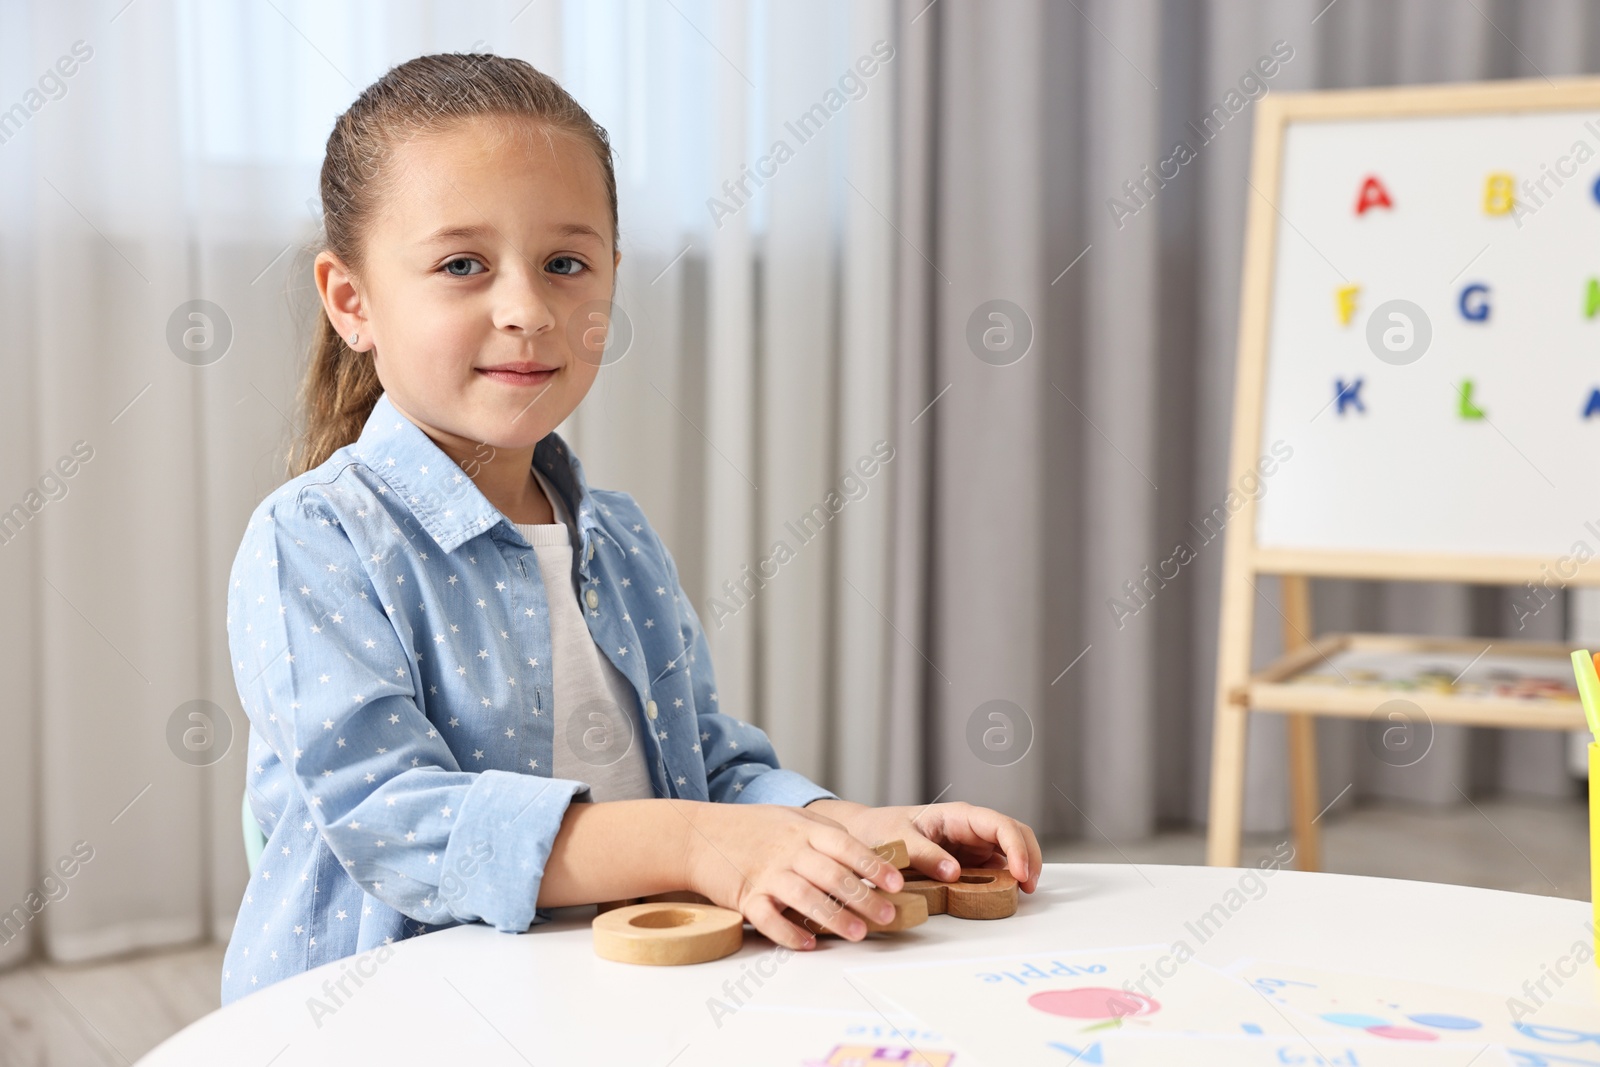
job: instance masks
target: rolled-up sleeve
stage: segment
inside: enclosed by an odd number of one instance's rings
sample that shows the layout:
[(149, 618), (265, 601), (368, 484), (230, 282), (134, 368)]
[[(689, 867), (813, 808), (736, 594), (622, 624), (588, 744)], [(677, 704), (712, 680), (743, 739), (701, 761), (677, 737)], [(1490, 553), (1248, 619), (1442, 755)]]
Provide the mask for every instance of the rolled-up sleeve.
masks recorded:
[(349, 877), (382, 902), (423, 923), (482, 922), (517, 933), (542, 920), (536, 905), (545, 865), (569, 803), (589, 789), (584, 782), (494, 770), (466, 772), (418, 702), (418, 659), (402, 637), (333, 509), (314, 486), (270, 501), (251, 522), (233, 566), (230, 584), (229, 643), (238, 689), (253, 730), (270, 745), (308, 806), (318, 831)]

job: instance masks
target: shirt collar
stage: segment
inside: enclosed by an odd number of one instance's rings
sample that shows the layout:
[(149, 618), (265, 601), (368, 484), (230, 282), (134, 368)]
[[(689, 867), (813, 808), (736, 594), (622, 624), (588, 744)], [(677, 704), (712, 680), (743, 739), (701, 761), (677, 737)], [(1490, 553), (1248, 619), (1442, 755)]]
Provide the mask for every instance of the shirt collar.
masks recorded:
[[(523, 539), (510, 520), (483, 495), (472, 479), (421, 429), (391, 404), (386, 392), (380, 394), (352, 450), (396, 493), (445, 552), (452, 552), (469, 539), (502, 523), (514, 538)], [(579, 458), (554, 430), (536, 444), (532, 460), (556, 488), (578, 528), (582, 558), (589, 555), (591, 532), (600, 526)]]

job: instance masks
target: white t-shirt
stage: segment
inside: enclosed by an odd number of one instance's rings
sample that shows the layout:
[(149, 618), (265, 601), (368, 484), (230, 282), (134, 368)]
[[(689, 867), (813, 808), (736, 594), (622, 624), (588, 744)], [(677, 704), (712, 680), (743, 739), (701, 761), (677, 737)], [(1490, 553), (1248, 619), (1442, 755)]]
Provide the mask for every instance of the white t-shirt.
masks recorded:
[(554, 733), (552, 777), (584, 781), (590, 785), (590, 802), (654, 797), (642, 739), (637, 695), (631, 683), (600, 650), (588, 629), (573, 578), (573, 550), (569, 533), (570, 518), (559, 494), (536, 467), (533, 474), (550, 502), (556, 520), (555, 524), (514, 524), (534, 548), (547, 595), (552, 646)]

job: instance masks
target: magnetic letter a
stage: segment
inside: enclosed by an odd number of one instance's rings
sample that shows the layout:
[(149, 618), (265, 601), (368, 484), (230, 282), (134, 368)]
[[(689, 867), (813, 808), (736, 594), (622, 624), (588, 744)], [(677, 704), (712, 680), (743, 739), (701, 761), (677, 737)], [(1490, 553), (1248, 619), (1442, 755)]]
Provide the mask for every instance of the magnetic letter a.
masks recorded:
[(1370, 208), (1376, 207), (1393, 208), (1392, 202), (1384, 186), (1376, 176), (1369, 175), (1364, 181), (1361, 188), (1355, 210), (1358, 217), (1362, 215)]

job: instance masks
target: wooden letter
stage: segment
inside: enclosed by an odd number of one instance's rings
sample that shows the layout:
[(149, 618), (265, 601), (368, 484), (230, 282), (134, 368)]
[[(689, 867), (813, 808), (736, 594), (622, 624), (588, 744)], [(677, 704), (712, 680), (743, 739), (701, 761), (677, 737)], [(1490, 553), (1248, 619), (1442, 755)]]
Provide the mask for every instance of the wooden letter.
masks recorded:
[(1016, 912), (1018, 887), (1014, 875), (1003, 869), (993, 868), (963, 868), (957, 882), (947, 884), (946, 914), (965, 919), (992, 919), (1009, 917)]

